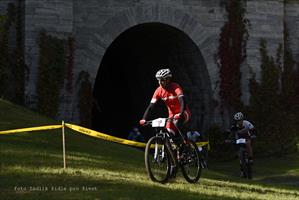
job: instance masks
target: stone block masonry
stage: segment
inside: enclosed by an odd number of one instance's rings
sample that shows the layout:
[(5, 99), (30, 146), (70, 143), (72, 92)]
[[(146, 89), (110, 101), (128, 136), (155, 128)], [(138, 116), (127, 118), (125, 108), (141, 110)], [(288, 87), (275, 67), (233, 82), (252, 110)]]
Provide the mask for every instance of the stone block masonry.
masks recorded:
[[(122, 33), (137, 25), (148, 23), (159, 23), (169, 25), (183, 32), (196, 44), (202, 55), (208, 74), (207, 79), (209, 83), (208, 87), (212, 90), (212, 99), (219, 100), (218, 92), (219, 72), (217, 64), (217, 54), (221, 29), (226, 21), (227, 14), (221, 0), (104, 0), (25, 0), (25, 49), (26, 63), (30, 70), (29, 78), (26, 87), (27, 104), (34, 107), (36, 103), (36, 88), (38, 57), (38, 50), (37, 36), (41, 30), (45, 30), (49, 33), (60, 38), (66, 38), (71, 35), (76, 39), (76, 47), (74, 69), (74, 80), (80, 71), (84, 70), (90, 73), (92, 81), (95, 81), (100, 66), (109, 47), (117, 38)], [(286, 4), (281, 0), (251, 0), (246, 3), (247, 11), (245, 17), (250, 20), (251, 25), (247, 47), (247, 58), (241, 69), (242, 73), (242, 100), (247, 104), (249, 99), (248, 83), (249, 75), (249, 65), (256, 73), (259, 80), (260, 64), (259, 45), (261, 39), (267, 39), (269, 54), (275, 56), (279, 44), (283, 43), (283, 23), (286, 22), (290, 33), (290, 42), (295, 58), (299, 63), (299, 1), (290, 1)], [(74, 122), (78, 121), (76, 89), (70, 97), (62, 103), (58, 118), (67, 119)], [(200, 71), (194, 67), (189, 69), (184, 76), (195, 78), (201, 78)], [(0, 15), (5, 14), (7, 4), (17, 0), (0, 0)], [(207, 121), (217, 121), (217, 114), (213, 113)], [(202, 96), (209, 96), (207, 93)], [(193, 88), (202, 88), (198, 86)]]

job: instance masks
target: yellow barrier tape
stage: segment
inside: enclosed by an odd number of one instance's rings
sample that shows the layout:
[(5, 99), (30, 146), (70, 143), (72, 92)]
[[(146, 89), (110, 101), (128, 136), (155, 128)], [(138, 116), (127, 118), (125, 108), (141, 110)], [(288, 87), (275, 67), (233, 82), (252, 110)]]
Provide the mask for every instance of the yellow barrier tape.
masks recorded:
[(114, 142), (128, 145), (132, 146), (141, 147), (145, 147), (146, 145), (145, 143), (137, 142), (130, 140), (128, 140), (112, 136), (102, 133), (86, 128), (80, 126), (67, 123), (65, 123), (65, 126), (71, 129), (87, 135), (98, 138)]
[(16, 129), (12, 130), (0, 131), (0, 134), (10, 134), (15, 133), (28, 132), (33, 131), (44, 130), (57, 129), (62, 128), (62, 125), (48, 125), (46, 126), (33, 127), (27, 128)]
[(207, 141), (205, 142), (196, 142), (197, 147), (198, 146), (202, 146), (201, 147), (209, 144), (209, 142)]
[[(71, 129), (84, 134), (94, 137), (110, 141), (122, 144), (139, 147), (145, 147), (146, 145), (145, 143), (128, 140), (112, 136), (102, 133), (86, 128), (80, 126), (67, 123), (65, 123), (65, 126)], [(203, 146), (209, 144), (208, 140), (207, 142), (201, 142), (195, 143), (199, 146)]]
[[(139, 147), (145, 147), (146, 145), (145, 143), (128, 140), (112, 136), (102, 133), (83, 127), (80, 126), (67, 123), (65, 123), (65, 126), (71, 129), (84, 134), (94, 137), (110, 141), (122, 144)], [(46, 125), (48, 126), (43, 126), (35, 127), (25, 128), (10, 130), (0, 131), (0, 134), (8, 134), (17, 133), (34, 131), (43, 130), (57, 129), (62, 128), (62, 125)], [(196, 142), (197, 146), (200, 146), (209, 145), (209, 144), (208, 140), (207, 142)]]

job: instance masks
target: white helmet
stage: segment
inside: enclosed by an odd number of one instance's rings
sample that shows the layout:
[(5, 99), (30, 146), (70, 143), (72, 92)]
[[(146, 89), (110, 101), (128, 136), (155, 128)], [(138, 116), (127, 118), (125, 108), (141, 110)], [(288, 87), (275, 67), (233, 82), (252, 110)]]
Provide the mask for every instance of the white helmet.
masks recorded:
[(241, 112), (237, 112), (234, 116), (235, 117), (233, 117), (235, 121), (243, 120), (243, 116), (244, 117), (242, 113)]
[(166, 68), (168, 69), (161, 69), (156, 73), (155, 77), (158, 79), (162, 79), (170, 77), (172, 77), (172, 73), (171, 73), (170, 69)]

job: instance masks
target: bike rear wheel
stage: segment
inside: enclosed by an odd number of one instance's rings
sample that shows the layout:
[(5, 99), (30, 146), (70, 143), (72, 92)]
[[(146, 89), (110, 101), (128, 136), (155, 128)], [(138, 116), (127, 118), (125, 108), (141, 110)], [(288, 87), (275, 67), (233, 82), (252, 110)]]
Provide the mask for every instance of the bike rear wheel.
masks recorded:
[(190, 183), (197, 183), (201, 175), (201, 171), (202, 167), (201, 164), (201, 160), (197, 145), (192, 141), (189, 141), (189, 143), (183, 146), (183, 149), (181, 149), (181, 155), (182, 157), (179, 162), (181, 167), (182, 172), (185, 179)]
[(161, 137), (153, 136), (155, 137), (150, 138), (146, 146), (145, 151), (145, 164), (148, 175), (151, 180), (155, 182), (164, 183), (168, 181), (170, 175), (171, 163), (171, 157), (169, 151), (169, 150), (165, 144), (166, 140)]

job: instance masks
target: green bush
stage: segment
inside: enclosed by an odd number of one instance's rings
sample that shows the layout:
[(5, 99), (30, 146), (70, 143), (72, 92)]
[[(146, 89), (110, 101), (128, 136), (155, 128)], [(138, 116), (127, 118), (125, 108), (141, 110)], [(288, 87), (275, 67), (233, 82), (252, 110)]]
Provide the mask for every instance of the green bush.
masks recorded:
[[(268, 55), (266, 41), (262, 40), (260, 51), (262, 59), (261, 62), (261, 78), (260, 82), (257, 82), (254, 75), (251, 79), (249, 84), (251, 96), (250, 101), (250, 105), (248, 108), (248, 116), (255, 124), (258, 133), (258, 137), (255, 144), (256, 148), (256, 154), (265, 155), (284, 155), (288, 153), (296, 151), (296, 119), (298, 119), (298, 112), (292, 103), (290, 104), (289, 100), (293, 98), (289, 95), (294, 93), (285, 91), (292, 91), (296, 81), (298, 80), (292, 78), (292, 74), (296, 74), (296, 70), (288, 64), (290, 57), (285, 56), (283, 69), (281, 69), (281, 65), (279, 58), (275, 63), (274, 58)], [(281, 52), (280, 47), (277, 53)]]
[(225, 139), (227, 139), (227, 135), (221, 126), (217, 124), (213, 124), (209, 129), (205, 131), (205, 134), (208, 136), (210, 144), (210, 150), (209, 155), (212, 159), (221, 160), (226, 160), (231, 159), (234, 157), (235, 153), (235, 149), (233, 144), (229, 144), (225, 143)]
[(85, 127), (91, 127), (92, 109), (93, 98), (92, 91), (92, 84), (90, 80), (90, 76), (88, 72), (84, 71), (81, 71), (79, 75), (77, 80), (77, 84), (79, 87), (78, 96), (79, 100), (78, 104), (79, 110), (80, 126), (81, 125)]
[(39, 112), (48, 116), (55, 118), (57, 114), (59, 106), (59, 98), (60, 92), (63, 87), (65, 74), (65, 67), (66, 63), (65, 59), (66, 55), (66, 41), (62, 39), (57, 38), (47, 34), (45, 31), (41, 31), (39, 37), (39, 47), (40, 51), (39, 54), (38, 77), (37, 82), (37, 97), (38, 99), (37, 108)]

